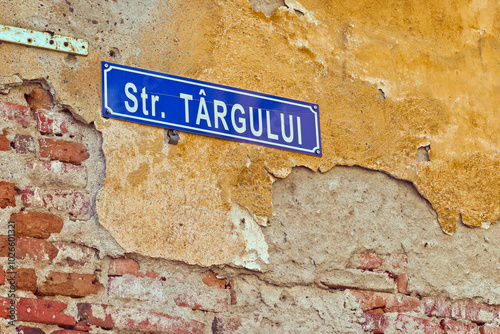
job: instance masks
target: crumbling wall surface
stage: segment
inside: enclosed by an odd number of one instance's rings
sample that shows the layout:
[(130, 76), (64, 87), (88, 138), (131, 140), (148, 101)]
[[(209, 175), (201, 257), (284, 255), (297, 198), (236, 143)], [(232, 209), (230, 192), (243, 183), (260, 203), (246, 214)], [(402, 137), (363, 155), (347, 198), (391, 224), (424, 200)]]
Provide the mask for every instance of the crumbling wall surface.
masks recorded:
[[(413, 1), (402, 2), (287, 0), (177, 1), (75, 1), (27, 2), (12, 0), (0, 6), (0, 24), (9, 25), (87, 39), (90, 45), (87, 57), (5, 43), (0, 44), (0, 323), (0, 333), (312, 333), (500, 333), (500, 225), (500, 112), (500, 26), (498, 1)], [(100, 60), (316, 103), (320, 106), (323, 158), (181, 132), (178, 145), (168, 145), (167, 130), (101, 117)], [(15, 323), (9, 323), (10, 310), (15, 309)]]
[[(291, 333), (495, 333), (500, 331), (500, 291), (497, 278), (500, 235), (499, 225), (492, 225), (489, 230), (469, 228), (461, 225), (452, 237), (439, 230), (435, 211), (409, 182), (395, 179), (387, 174), (358, 167), (334, 167), (324, 174), (302, 167), (294, 168), (289, 176), (273, 183), (274, 213), (263, 227), (242, 207), (234, 207), (232, 211), (247, 242), (249, 256), (234, 265), (205, 267), (124, 252), (96, 221), (95, 208), (96, 192), (102, 185), (104, 166), (99, 133), (92, 126), (78, 121), (52, 98), (43, 81), (13, 86), (0, 104), (3, 132), (0, 149), (3, 179), (0, 183), (0, 203), (3, 223), (0, 239), (0, 328), (2, 333), (73, 334), (82, 333)], [(11, 308), (15, 310), (15, 322), (10, 322)]]
[[(492, 18), (500, 11), (497, 1), (451, 2), (410, 1), (404, 4), (338, 1), (334, 3), (310, 0), (300, 1), (152, 1), (146, 6), (135, 0), (126, 1), (26, 3), (16, 0), (2, 6), (2, 23), (88, 39), (90, 43), (89, 55), (84, 57), (4, 43), (0, 57), (3, 91), (20, 80), (45, 79), (60, 104), (70, 106), (74, 117), (86, 123), (93, 122), (103, 137), (103, 151), (107, 165), (105, 182), (99, 193), (96, 209), (100, 222), (126, 251), (203, 265), (253, 262), (235, 212), (245, 208), (261, 225), (272, 213), (272, 185), (274, 178), (286, 177), (294, 166), (304, 166), (325, 172), (336, 165), (356, 165), (388, 173), (400, 179), (411, 181), (437, 212), (440, 225), (446, 233), (454, 233), (459, 220), (468, 225), (486, 227), (500, 219), (499, 132), (498, 101), (499, 56), (499, 21)], [(164, 130), (100, 117), (100, 63), (104, 60), (320, 104), (323, 158), (183, 133), (177, 146), (166, 145)]]

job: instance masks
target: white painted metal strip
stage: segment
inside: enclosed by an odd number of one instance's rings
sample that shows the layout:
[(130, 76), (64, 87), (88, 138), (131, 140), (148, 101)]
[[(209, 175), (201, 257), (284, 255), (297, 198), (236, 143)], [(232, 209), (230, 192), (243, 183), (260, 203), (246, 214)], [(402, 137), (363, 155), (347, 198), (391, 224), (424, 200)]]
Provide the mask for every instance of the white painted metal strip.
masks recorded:
[(3, 41), (30, 46), (48, 49), (74, 54), (83, 55), (88, 55), (88, 42), (83, 39), (77, 39), (70, 37), (58, 35), (50, 32), (42, 32), (15, 27), (0, 25), (0, 41)]

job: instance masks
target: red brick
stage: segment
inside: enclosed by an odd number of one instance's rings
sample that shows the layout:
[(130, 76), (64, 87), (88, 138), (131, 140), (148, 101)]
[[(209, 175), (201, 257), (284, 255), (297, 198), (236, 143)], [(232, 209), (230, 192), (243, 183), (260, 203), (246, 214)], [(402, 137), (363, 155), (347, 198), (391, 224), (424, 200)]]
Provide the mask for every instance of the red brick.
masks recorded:
[(9, 253), (9, 244), (8, 239), (9, 237), (5, 235), (0, 235), (0, 257), (7, 257)]
[(28, 95), (26, 95), (26, 99), (31, 109), (32, 110), (36, 111), (41, 109), (48, 110), (52, 109), (53, 105), (53, 100), (52, 96), (50, 92), (44, 89), (40, 88), (36, 88)]
[(30, 177), (32, 181), (31, 185), (46, 187), (51, 187), (59, 189), (69, 189), (73, 190), (78, 189), (84, 189), (87, 184), (87, 170), (85, 166), (71, 164), (62, 162), (56, 160), (54, 161), (45, 161), (29, 162), (26, 164), (28, 173), (30, 173)]
[(4, 128), (3, 131), (1, 135), (0, 136), (0, 151), (8, 151), (11, 149), (10, 142), (7, 138), (7, 132)]
[(88, 332), (92, 330), (92, 328), (84, 323), (83, 321), (79, 321), (75, 326), (74, 329), (77, 330), (85, 332)]
[(89, 154), (85, 145), (84, 144), (46, 138), (40, 138), (39, 141), (40, 150), (39, 152), (41, 157), (48, 158), (52, 160), (57, 160), (78, 165), (89, 158)]
[(396, 281), (398, 293), (407, 294), (408, 294), (408, 278), (407, 274), (399, 274), (397, 277)]
[(132, 259), (128, 258), (118, 258), (116, 259), (111, 259), (109, 266), (108, 275), (111, 276), (121, 276), (127, 274), (133, 275), (139, 277), (143, 277), (158, 278), (159, 276), (155, 271), (149, 271), (144, 274), (140, 271), (140, 267), (139, 263)]
[(383, 269), (388, 270), (392, 272), (396, 272), (399, 269), (404, 269), (407, 267), (408, 263), (408, 259), (406, 255), (402, 254), (392, 254), (388, 255), (385, 255), (383, 258), (384, 262), (382, 268)]
[(54, 296), (59, 295), (73, 297), (84, 297), (89, 295), (98, 293), (103, 287), (103, 285), (99, 283), (97, 277), (92, 274), (64, 273), (57, 272), (51, 272), (48, 276), (46, 282), (39, 286), (36, 294), (43, 296)]
[(34, 155), (36, 150), (35, 147), (34, 137), (27, 135), (16, 134), (16, 135), (13, 142), (16, 153), (23, 154), (29, 153)]
[[(442, 318), (452, 318), (452, 306), (453, 306), (452, 302), (440, 297), (426, 297), (422, 299), (424, 307), (424, 313), (429, 316), (434, 316)], [(453, 318), (456, 319), (458, 318)]]
[(80, 136), (77, 126), (77, 122), (70, 113), (69, 111), (65, 112), (52, 112), (52, 113), (45, 111), (41, 110), (36, 112), (37, 130), (43, 133), (58, 134), (68, 134), (74, 136)]
[(203, 283), (204, 283), (208, 286), (214, 286), (223, 289), (227, 288), (226, 287), (226, 281), (222, 279), (218, 279), (213, 272), (209, 271), (207, 271), (201, 274), (201, 275)]
[(402, 254), (394, 254), (382, 255), (374, 253), (367, 252), (358, 255), (353, 258), (351, 263), (353, 267), (358, 269), (380, 271), (385, 271), (393, 273), (400, 273), (407, 267), (408, 261), (406, 255)]
[[(115, 327), (115, 323), (113, 315), (113, 310), (117, 310), (113, 306), (107, 305), (94, 304), (86, 303), (77, 304), (78, 310), (78, 315), (81, 320), (87, 325), (92, 325), (100, 327), (107, 330), (113, 329)], [(99, 315), (93, 316), (94, 310)]]
[(355, 298), (355, 299), (359, 304), (359, 308), (364, 311), (385, 307), (386, 301), (385, 294), (368, 291), (356, 290), (348, 290)]
[[(57, 255), (58, 251), (54, 246), (45, 240), (41, 239), (32, 238), (26, 237), (20, 237), (16, 238), (15, 249), (15, 257), (20, 259), (24, 259), (28, 256), (34, 260), (51, 260)], [(9, 252), (9, 247), (8, 236), (0, 235), (0, 257), (7, 257)]]
[(17, 327), (17, 333), (22, 334), (45, 334), (45, 333), (42, 329), (38, 328), (29, 327), (25, 326), (21, 326)]
[(79, 317), (88, 325), (94, 325), (106, 329), (126, 329), (134, 331), (160, 333), (192, 334), (203, 333), (204, 324), (200, 322), (179, 317), (147, 310), (132, 308), (121, 308), (109, 305), (91, 304), (78, 304)]
[(402, 312), (419, 311), (421, 305), (420, 298), (403, 295), (392, 295), (386, 300), (386, 304), (384, 308), (384, 312)]
[[(66, 309), (67, 304), (57, 301), (26, 298), (16, 298), (17, 318), (18, 321), (22, 321), (47, 324), (66, 326), (74, 326), (76, 322), (74, 317), (62, 314), (62, 312)], [(0, 317), (7, 318), (8, 314), (7, 310), (10, 304), (10, 300), (5, 297), (0, 297)]]
[(16, 196), (15, 188), (15, 184), (10, 182), (0, 181), (0, 208), (13, 207), (15, 206), (15, 194)]
[(53, 245), (59, 250), (57, 257), (53, 261), (53, 263), (67, 265), (72, 267), (77, 266), (83, 267), (84, 266), (89, 266), (98, 261), (97, 255), (97, 251), (95, 249), (75, 244), (60, 242), (54, 242)]
[(30, 108), (25, 106), (15, 104), (7, 102), (0, 101), (0, 117), (6, 119), (11, 120), (17, 123), (22, 125), (24, 127), (28, 127), (31, 118), (30, 113)]
[(499, 327), (483, 326), (479, 328), (479, 330), (480, 334), (500, 334), (500, 329)]
[(368, 313), (364, 313), (360, 320), (358, 321), (362, 326), (365, 332), (380, 334), (385, 332), (389, 326), (389, 322), (388, 317), (382, 314)]
[(33, 187), (28, 187), (20, 191), (21, 199), (25, 206), (44, 208), (50, 210), (56, 210), (66, 212), (76, 219), (89, 219), (91, 211), (90, 208), (90, 201), (87, 193), (75, 191), (51, 189), (45, 189)]
[(418, 311), (420, 307), (420, 300), (417, 298), (404, 295), (397, 295), (386, 293), (368, 291), (354, 290), (348, 290), (353, 295), (360, 305), (360, 310), (367, 311), (381, 308), (385, 312), (403, 312)]
[(407, 315), (399, 314), (396, 320), (396, 329), (401, 331), (402, 333), (415, 334), (444, 334), (443, 330), (441, 326), (429, 320), (415, 317)]
[(38, 212), (20, 212), (11, 215), (11, 221), (15, 222), (16, 236), (23, 236), (46, 239), (50, 237), (51, 233), (58, 233), (62, 230), (63, 222), (61, 218), (53, 214)]
[(477, 334), (478, 330), (478, 328), (476, 324), (472, 323), (468, 324), (448, 319), (443, 319), (441, 322), (441, 326), (443, 327), (444, 331), (445, 334)]
[(57, 255), (58, 251), (53, 245), (45, 240), (41, 239), (25, 237), (20, 237), (16, 239), (16, 258), (20, 258), (23, 259), (29, 256), (32, 259), (37, 261), (42, 260), (50, 260), (54, 259)]
[(379, 268), (382, 265), (383, 261), (381, 256), (373, 253), (363, 253), (359, 255), (359, 260), (357, 268), (362, 269), (371, 270)]
[(213, 287), (208, 287), (201, 282), (196, 281), (181, 283), (171, 280), (165, 282), (146, 278), (134, 277), (118, 277), (110, 277), (108, 293), (110, 297), (117, 298), (143, 300), (162, 302), (171, 302), (172, 300), (180, 307), (188, 307), (192, 309), (213, 312), (227, 312), (230, 301), (230, 294), (228, 289), (221, 289)]
[(384, 309), (380, 308), (375, 308), (377, 309), (368, 310), (367, 313), (371, 313), (382, 314), (386, 313), (384, 311)]
[(34, 268), (19, 268), (15, 270), (16, 274), (16, 290), (30, 291), (34, 293), (36, 293), (35, 292), (37, 288), (37, 278), (36, 273)]
[(5, 273), (3, 267), (0, 267), (0, 285), (6, 284), (5, 283)]
[(125, 274), (130, 274), (136, 276), (140, 276), (140, 267), (139, 263), (132, 259), (128, 258), (119, 258), (115, 259), (111, 259), (110, 261), (108, 273), (109, 276), (121, 276)]
[(215, 317), (212, 323), (212, 333), (215, 334), (232, 334), (242, 326), (241, 319), (237, 317), (227, 318), (225, 318)]
[(451, 301), (444, 298), (436, 297), (427, 297), (423, 299), (424, 311), (426, 315), (435, 317), (467, 320), (479, 323), (486, 323), (490, 322), (494, 319), (499, 317), (500, 311), (500, 307), (468, 301)]

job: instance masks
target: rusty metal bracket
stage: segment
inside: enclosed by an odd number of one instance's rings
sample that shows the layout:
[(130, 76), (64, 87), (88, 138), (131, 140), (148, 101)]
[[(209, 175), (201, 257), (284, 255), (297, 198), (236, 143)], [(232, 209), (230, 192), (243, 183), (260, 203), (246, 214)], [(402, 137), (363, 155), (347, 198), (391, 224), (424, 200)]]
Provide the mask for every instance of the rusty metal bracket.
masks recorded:
[(174, 145), (178, 145), (177, 144), (180, 138), (178, 133), (177, 130), (172, 129), (168, 129), (167, 135), (169, 139), (168, 142), (168, 144)]
[(0, 25), (0, 41), (8, 42), (47, 49), (74, 54), (88, 56), (88, 42), (83, 39), (76, 39), (76, 38), (59, 35), (48, 31), (42, 32), (15, 27)]

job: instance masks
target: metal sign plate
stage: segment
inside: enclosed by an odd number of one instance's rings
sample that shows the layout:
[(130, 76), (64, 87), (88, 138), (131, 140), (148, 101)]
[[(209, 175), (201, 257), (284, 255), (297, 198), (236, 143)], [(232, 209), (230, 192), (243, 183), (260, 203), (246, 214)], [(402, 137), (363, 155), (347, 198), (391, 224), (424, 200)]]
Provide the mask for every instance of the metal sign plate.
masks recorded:
[(8, 42), (58, 51), (73, 54), (84, 55), (84, 56), (88, 55), (88, 42), (83, 39), (78, 39), (71, 37), (58, 35), (51, 32), (43, 32), (8, 26), (0, 25), (0, 41), (4, 41)]
[(254, 92), (155, 72), (110, 63), (102, 62), (103, 116), (211, 136), (273, 147), (322, 157), (320, 134), (319, 111), (318, 105)]

